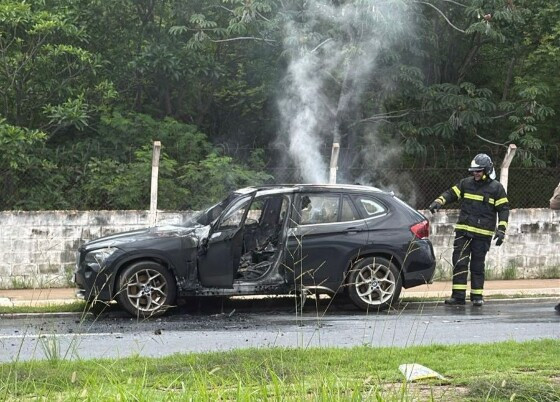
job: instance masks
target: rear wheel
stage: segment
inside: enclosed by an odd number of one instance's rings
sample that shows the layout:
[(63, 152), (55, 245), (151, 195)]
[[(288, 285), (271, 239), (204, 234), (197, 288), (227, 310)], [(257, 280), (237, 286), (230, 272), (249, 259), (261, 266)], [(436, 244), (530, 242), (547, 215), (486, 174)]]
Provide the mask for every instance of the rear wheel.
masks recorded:
[(360, 308), (364, 310), (385, 310), (398, 300), (402, 287), (402, 281), (398, 271), (394, 264), (385, 258), (381, 257), (369, 257), (361, 260), (354, 265), (351, 269), (349, 279), (349, 295), (353, 303)]
[(117, 282), (118, 288), (117, 300), (120, 306), (129, 312), (132, 316), (144, 318), (158, 316), (164, 314), (171, 305), (175, 303), (176, 297), (176, 285), (175, 280), (169, 271), (160, 264), (150, 261), (142, 261), (133, 264), (125, 269), (119, 277)]

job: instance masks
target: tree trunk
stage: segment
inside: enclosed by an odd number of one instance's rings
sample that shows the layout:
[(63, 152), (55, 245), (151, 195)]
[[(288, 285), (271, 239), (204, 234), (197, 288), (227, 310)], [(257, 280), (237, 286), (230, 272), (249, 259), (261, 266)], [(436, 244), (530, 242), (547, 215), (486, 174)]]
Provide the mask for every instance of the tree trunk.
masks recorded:
[(515, 56), (513, 56), (510, 61), (507, 74), (505, 83), (504, 84), (504, 88), (502, 96), (502, 101), (506, 101), (509, 94), (509, 90), (513, 77), (513, 72), (516, 60)]
[(172, 116), (173, 112), (172, 107), (171, 97), (169, 88), (165, 88), (164, 90), (163, 88), (163, 100), (165, 112), (165, 116)]
[[(142, 103), (142, 85), (138, 84), (135, 89), (135, 93), (134, 108), (135, 111), (139, 112), (141, 111)], [(138, 75), (136, 79), (139, 84), (140, 81), (140, 77), (139, 79)]]
[(458, 79), (457, 83), (461, 83), (464, 79), (475, 57), (480, 49), (482, 43), (481, 38), (481, 33), (477, 32), (473, 41), (474, 43), (464, 61), (463, 64), (459, 70)]

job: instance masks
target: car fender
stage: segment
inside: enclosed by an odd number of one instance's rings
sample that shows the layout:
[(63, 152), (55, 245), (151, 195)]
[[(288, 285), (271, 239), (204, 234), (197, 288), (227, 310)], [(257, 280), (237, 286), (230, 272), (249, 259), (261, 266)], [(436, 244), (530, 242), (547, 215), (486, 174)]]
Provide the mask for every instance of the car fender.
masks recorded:
[(380, 247), (373, 245), (367, 245), (360, 248), (348, 259), (349, 263), (347, 269), (348, 270), (357, 262), (364, 258), (375, 256), (383, 257), (394, 263), (401, 273), (401, 277), (403, 275), (402, 271), (403, 263), (404, 263), (391, 248), (385, 247)]
[(113, 271), (111, 280), (109, 283), (109, 290), (112, 298), (114, 296), (118, 278), (124, 269), (131, 264), (135, 262), (145, 260), (154, 261), (160, 263), (169, 269), (176, 281), (179, 282), (176, 265), (171, 260), (167, 254), (157, 250), (140, 250), (127, 253), (120, 256), (118, 260), (114, 262), (115, 269)]

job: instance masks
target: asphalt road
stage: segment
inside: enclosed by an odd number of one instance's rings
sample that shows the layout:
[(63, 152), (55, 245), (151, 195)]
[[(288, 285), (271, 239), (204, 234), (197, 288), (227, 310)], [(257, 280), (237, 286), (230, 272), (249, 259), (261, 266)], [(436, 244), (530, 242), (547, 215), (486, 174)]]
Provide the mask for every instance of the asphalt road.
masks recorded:
[(227, 350), (239, 348), (286, 347), (349, 347), (359, 345), (404, 347), (413, 345), (483, 343), (511, 340), (520, 341), (545, 338), (560, 339), (560, 314), (554, 311), (555, 299), (526, 300), (492, 300), (480, 309), (471, 306), (449, 307), (436, 302), (410, 303), (388, 312), (366, 314), (345, 303), (308, 300), (303, 310), (296, 312), (293, 299), (206, 301), (190, 308), (182, 307), (164, 317), (140, 321), (131, 318), (118, 310), (109, 310), (99, 316), (70, 314), (6, 317), (0, 318), (0, 362), (21, 361), (50, 358), (83, 359), (137, 355), (154, 357), (180, 353)]

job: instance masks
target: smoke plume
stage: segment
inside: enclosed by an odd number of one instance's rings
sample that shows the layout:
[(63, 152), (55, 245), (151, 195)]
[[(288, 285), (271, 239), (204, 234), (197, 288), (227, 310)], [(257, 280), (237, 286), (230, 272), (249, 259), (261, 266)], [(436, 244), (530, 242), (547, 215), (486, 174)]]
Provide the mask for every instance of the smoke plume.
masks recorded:
[(399, 1), (361, 0), (337, 4), (324, 0), (309, 0), (285, 11), (284, 35), (284, 48), (288, 63), (278, 105), (281, 114), (282, 124), (278, 141), (288, 149), (292, 163), (296, 165), (303, 182), (314, 183), (326, 183), (328, 176), (326, 159), (330, 153), (332, 142), (339, 142), (342, 148), (356, 146), (355, 129), (349, 130), (350, 123), (360, 114), (358, 107), (373, 78), (377, 83), (384, 78), (376, 75), (376, 67), (380, 55), (400, 38), (403, 32), (411, 25), (407, 17), (407, 6)]

